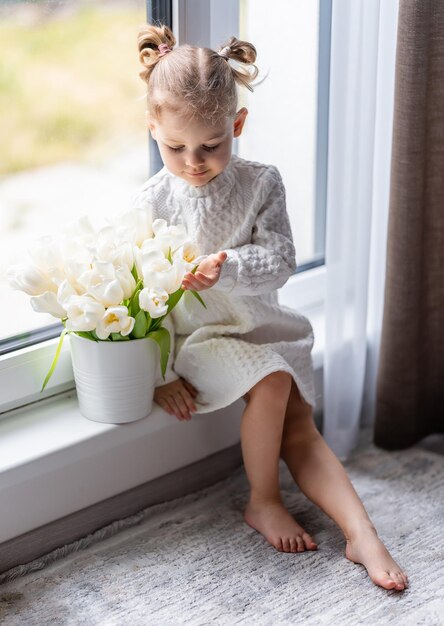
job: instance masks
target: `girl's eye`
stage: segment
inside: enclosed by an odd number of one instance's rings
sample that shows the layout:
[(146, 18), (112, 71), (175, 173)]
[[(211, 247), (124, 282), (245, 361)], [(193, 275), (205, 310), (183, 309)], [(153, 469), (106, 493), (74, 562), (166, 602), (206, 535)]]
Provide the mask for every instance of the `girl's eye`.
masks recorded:
[(175, 152), (179, 152), (184, 149), (182, 148), (184, 147), (174, 147), (168, 146), (170, 150), (174, 151)]
[(219, 146), (221, 144), (218, 144), (214, 146), (209, 146), (203, 145), (202, 147), (208, 152), (212, 152), (216, 150)]

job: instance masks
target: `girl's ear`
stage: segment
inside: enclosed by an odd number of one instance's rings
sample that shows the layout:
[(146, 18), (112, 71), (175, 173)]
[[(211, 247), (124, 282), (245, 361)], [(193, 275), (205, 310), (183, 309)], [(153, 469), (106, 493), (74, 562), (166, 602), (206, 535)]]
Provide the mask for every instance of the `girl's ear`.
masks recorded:
[(248, 115), (248, 110), (244, 107), (243, 106), (236, 114), (234, 121), (233, 131), (233, 135), (234, 137), (238, 137), (241, 135), (247, 115)]

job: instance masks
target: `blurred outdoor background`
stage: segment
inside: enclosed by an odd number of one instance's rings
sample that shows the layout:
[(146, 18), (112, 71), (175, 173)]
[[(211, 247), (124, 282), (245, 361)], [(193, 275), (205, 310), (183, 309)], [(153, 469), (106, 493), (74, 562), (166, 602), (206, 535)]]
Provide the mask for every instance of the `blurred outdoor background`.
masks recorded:
[(3, 0), (0, 6), (0, 291), (4, 306), (0, 307), (0, 339), (55, 322), (52, 316), (34, 313), (25, 294), (11, 290), (3, 276), (9, 264), (25, 262), (27, 246), (37, 237), (59, 230), (62, 225), (87, 213), (95, 224), (103, 224), (106, 216), (127, 210), (137, 189), (149, 176), (145, 114), (146, 107), (144, 82), (138, 76), (137, 30), (146, 20), (145, 0), (40, 0), (16, 2)]

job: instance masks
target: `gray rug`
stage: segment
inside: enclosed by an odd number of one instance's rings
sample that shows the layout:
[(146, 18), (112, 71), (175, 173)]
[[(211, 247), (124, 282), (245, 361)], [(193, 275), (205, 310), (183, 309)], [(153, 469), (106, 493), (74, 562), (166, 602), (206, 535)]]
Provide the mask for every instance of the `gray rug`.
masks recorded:
[[(345, 559), (342, 533), (333, 522), (299, 492), (286, 469), (282, 465), (281, 481), (285, 504), (318, 543), (318, 551), (295, 554), (279, 553), (241, 519), (248, 492), (244, 470), (240, 468), (225, 480), (211, 487), (182, 498), (146, 509), (137, 515), (111, 525), (32, 564), (35, 571), (5, 583), (0, 587), (0, 624), (7, 626), (37, 626), (56, 625), (109, 626), (242, 625), (267, 626), (310, 625), (433, 626), (444, 625), (444, 460), (442, 456), (417, 447), (397, 452), (383, 451), (368, 443), (368, 434), (363, 434), (361, 444), (345, 466), (379, 533), (396, 560), (407, 570), (411, 586), (404, 592), (387, 591), (373, 585), (363, 567)], [(18, 567), (8, 573), (9, 579), (21, 573)], [(114, 535), (100, 541), (104, 534)]]

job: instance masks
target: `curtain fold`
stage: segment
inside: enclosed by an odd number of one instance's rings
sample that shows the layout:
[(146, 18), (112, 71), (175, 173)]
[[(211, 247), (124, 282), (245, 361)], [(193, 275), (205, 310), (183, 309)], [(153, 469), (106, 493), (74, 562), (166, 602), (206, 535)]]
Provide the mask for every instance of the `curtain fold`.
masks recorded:
[(397, 1), (335, 0), (332, 9), (332, 36), (330, 82), (329, 140), (326, 242), (326, 280), (325, 311), (324, 396), (323, 435), (327, 443), (341, 460), (345, 460), (356, 445), (361, 421), (372, 421), (376, 394), (376, 372), (382, 314), (385, 261), (380, 250), (385, 248), (388, 207), (397, 12)]
[(444, 3), (440, 0), (400, 0), (396, 64), (395, 101), (384, 313), (378, 376), (374, 444), (389, 449), (408, 447), (430, 433), (444, 432)]

